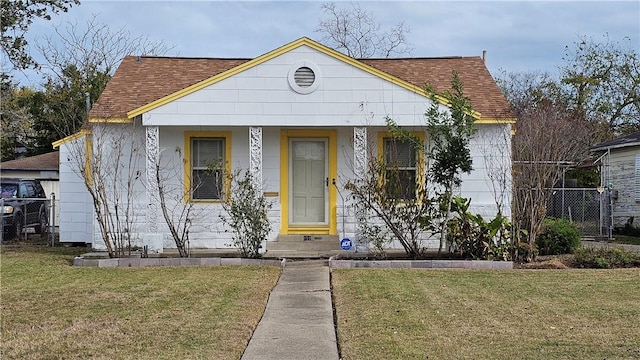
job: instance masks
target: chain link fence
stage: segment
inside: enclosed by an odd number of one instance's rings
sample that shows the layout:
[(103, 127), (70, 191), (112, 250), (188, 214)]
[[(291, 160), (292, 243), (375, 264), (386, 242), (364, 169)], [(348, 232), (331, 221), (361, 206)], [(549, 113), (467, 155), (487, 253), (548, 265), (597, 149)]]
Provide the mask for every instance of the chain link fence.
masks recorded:
[(558, 188), (552, 190), (551, 196), (547, 204), (547, 217), (561, 218), (575, 223), (582, 232), (582, 236), (609, 236), (611, 231), (610, 206), (609, 192), (605, 189), (581, 188)]
[[(49, 198), (30, 198), (8, 199), (0, 198), (0, 213), (2, 217), (0, 224), (0, 242), (3, 243), (10, 240), (17, 239), (24, 239), (28, 240), (38, 238), (42, 240), (46, 240), (47, 245), (54, 246), (57, 239), (59, 219), (59, 201), (53, 193)], [(43, 214), (42, 209), (46, 209)]]

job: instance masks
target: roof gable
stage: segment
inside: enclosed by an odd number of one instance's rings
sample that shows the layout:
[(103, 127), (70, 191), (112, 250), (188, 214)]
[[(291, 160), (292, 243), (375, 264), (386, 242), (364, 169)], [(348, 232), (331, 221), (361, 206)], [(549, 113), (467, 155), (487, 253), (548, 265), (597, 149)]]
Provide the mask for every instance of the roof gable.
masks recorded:
[(513, 116), (508, 103), (497, 86), (480, 57), (381, 59), (354, 59), (307, 38), (303, 37), (254, 59), (205, 59), (183, 58), (141, 57), (129, 56), (125, 58), (90, 113), (90, 121), (125, 121), (223, 80), (297, 48), (305, 45), (348, 64), (423, 96), (427, 96), (422, 88), (428, 83), (438, 92), (449, 89), (453, 69), (458, 72), (465, 87), (465, 94), (470, 98), (476, 118), (481, 116), (480, 121), (512, 120)]

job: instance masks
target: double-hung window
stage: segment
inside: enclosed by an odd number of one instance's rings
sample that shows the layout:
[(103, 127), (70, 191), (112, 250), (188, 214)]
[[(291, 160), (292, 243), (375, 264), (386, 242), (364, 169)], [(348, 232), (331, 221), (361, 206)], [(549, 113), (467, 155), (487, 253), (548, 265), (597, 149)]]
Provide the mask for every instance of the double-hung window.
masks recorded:
[(383, 137), (383, 152), (385, 168), (385, 183), (387, 194), (391, 197), (398, 199), (411, 200), (416, 198), (417, 166), (417, 152), (415, 146), (409, 142), (389, 137)]
[(226, 145), (226, 138), (222, 137), (208, 137), (204, 138), (191, 138), (191, 197), (195, 200), (218, 200), (223, 198), (226, 155), (225, 153)]

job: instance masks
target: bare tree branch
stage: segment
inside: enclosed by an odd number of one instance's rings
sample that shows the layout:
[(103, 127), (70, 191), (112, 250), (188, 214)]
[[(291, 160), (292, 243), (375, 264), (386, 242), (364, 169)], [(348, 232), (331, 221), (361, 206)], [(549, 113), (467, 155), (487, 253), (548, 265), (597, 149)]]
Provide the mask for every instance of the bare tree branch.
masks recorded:
[(373, 12), (362, 9), (359, 3), (350, 2), (348, 7), (339, 8), (333, 1), (321, 4), (321, 10), (326, 16), (319, 21), (316, 31), (323, 35), (322, 42), (335, 49), (355, 58), (361, 58), (382, 57), (387, 58), (400, 55), (409, 54), (412, 50), (408, 42), (407, 35), (411, 29), (402, 21), (392, 28), (387, 30), (381, 30), (381, 25), (376, 21)]

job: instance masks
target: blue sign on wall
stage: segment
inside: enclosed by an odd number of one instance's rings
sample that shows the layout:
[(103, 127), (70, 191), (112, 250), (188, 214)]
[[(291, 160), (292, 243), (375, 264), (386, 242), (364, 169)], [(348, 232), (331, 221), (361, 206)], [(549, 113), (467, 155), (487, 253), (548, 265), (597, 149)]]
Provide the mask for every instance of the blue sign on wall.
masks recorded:
[(345, 250), (350, 250), (352, 246), (352, 241), (348, 238), (343, 238), (340, 243), (342, 249)]

